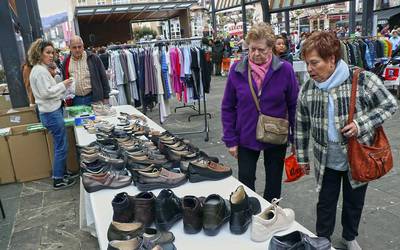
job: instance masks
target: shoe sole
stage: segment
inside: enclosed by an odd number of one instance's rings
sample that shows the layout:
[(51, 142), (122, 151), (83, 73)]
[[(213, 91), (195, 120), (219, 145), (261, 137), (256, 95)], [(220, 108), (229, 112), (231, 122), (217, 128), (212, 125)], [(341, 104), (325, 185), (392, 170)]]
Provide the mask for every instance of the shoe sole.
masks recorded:
[(189, 225), (184, 224), (184, 230), (185, 234), (195, 234), (199, 233), (202, 229), (202, 228), (197, 229)]
[(230, 229), (231, 233), (238, 235), (240, 235), (246, 232), (247, 231), (251, 221), (250, 219), (249, 222), (247, 224), (239, 226), (232, 226), (230, 223)]
[(129, 186), (133, 182), (130, 182), (130, 183), (122, 185), (122, 186), (115, 187), (103, 186), (87, 187), (84, 186), (85, 190), (89, 193), (97, 192), (98, 191), (104, 189), (118, 189)]
[(185, 179), (179, 182), (174, 184), (158, 183), (142, 184), (144, 183), (136, 182), (136, 184), (137, 188), (141, 191), (150, 191), (156, 189), (168, 189), (177, 187), (182, 185), (187, 182), (187, 181), (186, 177)]
[(272, 231), (265, 235), (268, 235), (268, 237), (261, 239), (254, 239), (252, 234), (251, 236), (251, 240), (252, 240), (256, 242), (263, 242), (268, 240), (272, 238), (275, 233), (289, 229), (293, 224), (294, 222), (291, 223), (287, 226), (286, 226), (283, 228), (276, 229)]
[(59, 187), (54, 187), (53, 185), (53, 190), (60, 190), (65, 189), (71, 187), (76, 184), (76, 180), (74, 180), (71, 184)]
[(231, 175), (220, 177), (211, 177), (203, 176), (199, 174), (188, 173), (189, 178), (189, 182), (193, 183), (205, 181), (216, 181), (224, 179), (230, 176), (232, 176)]

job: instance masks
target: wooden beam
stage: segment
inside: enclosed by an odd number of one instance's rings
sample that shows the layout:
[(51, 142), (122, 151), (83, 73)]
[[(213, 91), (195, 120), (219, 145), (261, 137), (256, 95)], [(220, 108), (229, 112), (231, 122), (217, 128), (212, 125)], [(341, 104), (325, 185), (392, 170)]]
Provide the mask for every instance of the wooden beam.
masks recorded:
[(128, 13), (125, 13), (119, 17), (116, 21), (117, 22), (121, 21), (122, 19), (128, 15)]

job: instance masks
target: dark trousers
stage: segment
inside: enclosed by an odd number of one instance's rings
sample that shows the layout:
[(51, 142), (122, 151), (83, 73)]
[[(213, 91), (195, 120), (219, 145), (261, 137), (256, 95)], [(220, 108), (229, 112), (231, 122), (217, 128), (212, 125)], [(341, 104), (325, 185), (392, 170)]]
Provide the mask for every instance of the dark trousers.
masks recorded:
[(343, 228), (342, 237), (348, 241), (354, 240), (358, 235), (358, 229), (364, 203), (367, 187), (367, 185), (362, 186), (355, 189), (352, 188), (348, 178), (348, 172), (334, 170), (329, 168), (325, 168), (321, 190), (319, 194), (319, 199), (317, 205), (317, 216), (316, 231), (318, 236), (329, 238), (333, 234), (336, 220), (336, 211), (341, 185), (342, 183), (343, 191), (343, 205), (341, 221)]
[[(270, 202), (271, 202), (273, 198), (280, 198), (281, 192), (282, 172), (283, 174), (284, 159), (286, 152), (286, 145), (278, 145), (264, 150), (264, 164), (266, 177), (264, 193), (263, 198)], [(239, 179), (241, 182), (254, 191), (255, 191), (255, 186), (256, 174), (257, 162), (261, 151), (256, 151), (243, 147), (239, 146), (238, 153)]]

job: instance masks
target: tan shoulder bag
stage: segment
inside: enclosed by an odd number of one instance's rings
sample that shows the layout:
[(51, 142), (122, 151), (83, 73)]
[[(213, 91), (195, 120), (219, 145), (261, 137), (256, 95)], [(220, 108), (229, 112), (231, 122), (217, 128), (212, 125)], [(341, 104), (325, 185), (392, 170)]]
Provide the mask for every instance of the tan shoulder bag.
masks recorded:
[(251, 70), (249, 65), (248, 72), (248, 82), (251, 92), (259, 114), (256, 131), (256, 139), (261, 142), (266, 143), (280, 145), (287, 143), (289, 123), (287, 119), (278, 118), (265, 115), (261, 113), (261, 111), (258, 97), (257, 96), (253, 87), (251, 75)]

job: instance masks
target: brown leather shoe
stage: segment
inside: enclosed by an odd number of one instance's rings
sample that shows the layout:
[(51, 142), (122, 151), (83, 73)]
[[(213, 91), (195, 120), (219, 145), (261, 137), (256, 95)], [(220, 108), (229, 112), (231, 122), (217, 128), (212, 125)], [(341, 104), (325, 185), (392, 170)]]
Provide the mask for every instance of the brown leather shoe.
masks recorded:
[(169, 171), (163, 168), (160, 170), (154, 169), (151, 173), (140, 171), (138, 171), (139, 175), (138, 182), (137, 180), (136, 184), (139, 190), (143, 191), (147, 191), (155, 189), (172, 188), (179, 186), (183, 184), (187, 181), (185, 174), (181, 173), (177, 173)]
[(195, 234), (202, 230), (203, 223), (202, 225), (203, 209), (203, 203), (205, 198), (203, 196), (202, 201), (198, 198), (194, 196), (188, 195), (183, 198), (182, 207), (183, 205), (183, 220), (184, 232), (187, 234)]
[(232, 172), (231, 168), (222, 164), (217, 163), (210, 161), (200, 160), (196, 160), (189, 163), (189, 169), (188, 167), (189, 177), (189, 181), (192, 182), (197, 182), (209, 180), (219, 180), (228, 177), (232, 175)]
[(116, 173), (108, 172), (106, 173), (97, 174), (83, 173), (82, 177), (82, 181), (85, 189), (88, 193), (95, 192), (99, 190), (106, 189), (117, 189), (128, 186), (132, 183), (132, 179), (131, 176), (120, 175)]
[(154, 221), (154, 217), (155, 199), (156, 199), (155, 195), (151, 192), (142, 192), (133, 197), (134, 205), (134, 214), (135, 220), (140, 222), (144, 224), (145, 227), (149, 227), (153, 222)]

